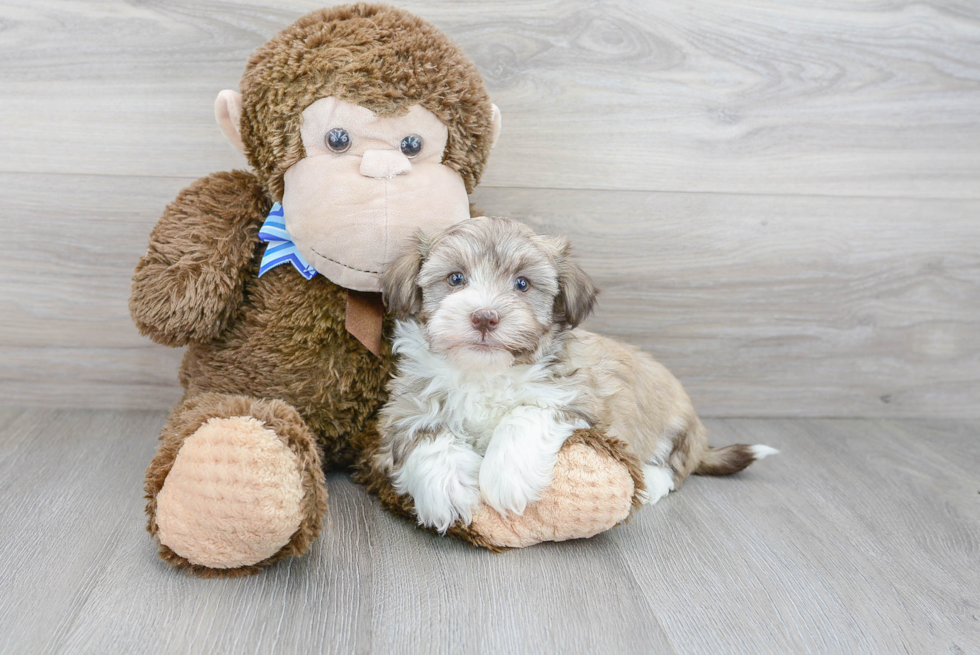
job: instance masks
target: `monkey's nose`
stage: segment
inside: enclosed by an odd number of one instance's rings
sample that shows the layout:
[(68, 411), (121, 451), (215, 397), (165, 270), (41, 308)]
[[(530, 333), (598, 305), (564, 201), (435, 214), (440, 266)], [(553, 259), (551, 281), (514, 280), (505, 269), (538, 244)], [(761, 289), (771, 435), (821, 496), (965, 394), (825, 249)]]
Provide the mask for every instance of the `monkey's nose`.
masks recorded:
[(398, 150), (369, 150), (363, 153), (360, 173), (364, 176), (377, 179), (391, 179), (401, 174), (409, 172), (412, 166), (408, 158)]
[(499, 323), (499, 317), (496, 311), (484, 308), (476, 310), (472, 313), (471, 318), (472, 323), (475, 329), (479, 330), (483, 334), (494, 330)]

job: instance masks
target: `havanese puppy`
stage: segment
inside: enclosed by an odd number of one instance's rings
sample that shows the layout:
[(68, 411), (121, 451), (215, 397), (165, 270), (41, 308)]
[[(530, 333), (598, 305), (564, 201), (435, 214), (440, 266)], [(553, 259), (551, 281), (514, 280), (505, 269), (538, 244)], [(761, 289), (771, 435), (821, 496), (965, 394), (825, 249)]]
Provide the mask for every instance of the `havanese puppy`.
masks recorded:
[(457, 519), (469, 525), (473, 510), (481, 499), (499, 512), (520, 514), (549, 487), (560, 448), (576, 429), (594, 426), (629, 444), (644, 465), (646, 502), (654, 503), (679, 486), (690, 473), (726, 476), (776, 451), (766, 446), (733, 445), (718, 449), (708, 448), (707, 434), (680, 382), (664, 367), (633, 346), (577, 328), (594, 307), (598, 291), (588, 276), (571, 258), (568, 240), (536, 235), (525, 225), (508, 218), (470, 218), (428, 238), (420, 235), (383, 274), (382, 287), (387, 308), (398, 317), (392, 346), (399, 363), (381, 419), (382, 446), (377, 459), (399, 493), (411, 495), (419, 524), (445, 532)]

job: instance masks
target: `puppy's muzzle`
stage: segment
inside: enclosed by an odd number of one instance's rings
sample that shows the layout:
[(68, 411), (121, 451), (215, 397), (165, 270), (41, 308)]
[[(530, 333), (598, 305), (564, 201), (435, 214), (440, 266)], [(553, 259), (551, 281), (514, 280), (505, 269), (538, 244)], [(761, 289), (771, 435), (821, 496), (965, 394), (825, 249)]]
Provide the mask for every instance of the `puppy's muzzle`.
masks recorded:
[(495, 310), (483, 308), (473, 312), (471, 316), (471, 320), (474, 328), (479, 331), (484, 335), (494, 330), (499, 323), (499, 316)]

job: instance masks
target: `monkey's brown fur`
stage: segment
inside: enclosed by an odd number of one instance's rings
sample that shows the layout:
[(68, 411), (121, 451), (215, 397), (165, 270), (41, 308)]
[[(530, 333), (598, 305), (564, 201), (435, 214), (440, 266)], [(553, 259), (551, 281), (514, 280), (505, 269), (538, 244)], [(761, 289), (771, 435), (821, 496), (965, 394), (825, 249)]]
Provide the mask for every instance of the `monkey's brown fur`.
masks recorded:
[[(384, 401), (391, 365), (390, 343), (385, 341), (377, 358), (345, 330), (346, 290), (319, 276), (307, 281), (290, 266), (281, 266), (257, 277), (264, 245), (256, 235), (274, 201), (282, 198), (284, 172), (304, 156), (299, 129), (302, 110), (318, 98), (335, 95), (383, 114), (395, 113), (417, 103), (436, 114), (450, 130), (443, 163), (458, 171), (471, 191), (482, 174), (491, 144), (492, 108), (477, 69), (445, 35), (412, 14), (381, 5), (357, 5), (313, 12), (271, 39), (250, 58), (241, 86), (243, 96), (242, 137), (256, 174), (240, 171), (214, 174), (194, 182), (167, 207), (134, 274), (129, 310), (141, 333), (166, 346), (189, 345), (179, 372), (185, 398), (173, 411), (162, 434), (158, 453), (149, 467), (145, 486), (150, 533), (156, 534), (156, 500), (184, 440), (211, 417), (253, 416), (269, 426), (298, 458), (303, 482), (302, 525), (278, 553), (255, 565), (221, 570), (194, 564), (162, 545), (161, 558), (199, 576), (229, 576), (253, 573), (263, 565), (303, 551), (319, 533), (327, 502), (321, 467), (348, 467), (373, 450), (375, 417)], [(410, 500), (398, 497), (387, 482), (362, 462), (357, 476), (392, 512), (410, 516)], [(637, 462), (608, 440), (593, 434), (594, 446), (627, 466), (638, 490), (643, 489)], [(475, 545), (495, 548), (476, 531), (458, 525), (450, 533)]]

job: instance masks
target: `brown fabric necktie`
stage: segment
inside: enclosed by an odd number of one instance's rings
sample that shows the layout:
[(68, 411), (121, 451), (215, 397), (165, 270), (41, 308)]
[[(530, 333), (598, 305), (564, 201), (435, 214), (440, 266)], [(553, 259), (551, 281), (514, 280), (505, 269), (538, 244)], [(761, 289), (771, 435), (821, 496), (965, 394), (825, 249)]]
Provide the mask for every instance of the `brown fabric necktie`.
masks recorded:
[(345, 325), (348, 332), (356, 338), (371, 352), (376, 356), (380, 356), (384, 310), (381, 293), (377, 293), (348, 290)]

